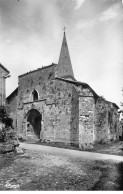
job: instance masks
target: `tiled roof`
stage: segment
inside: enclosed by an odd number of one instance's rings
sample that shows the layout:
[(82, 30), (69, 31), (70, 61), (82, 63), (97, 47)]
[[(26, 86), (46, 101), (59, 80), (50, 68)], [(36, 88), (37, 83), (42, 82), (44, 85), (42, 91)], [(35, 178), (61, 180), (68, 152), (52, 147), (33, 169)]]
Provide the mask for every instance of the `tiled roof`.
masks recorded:
[(9, 100), (13, 95), (18, 93), (18, 87), (5, 99)]

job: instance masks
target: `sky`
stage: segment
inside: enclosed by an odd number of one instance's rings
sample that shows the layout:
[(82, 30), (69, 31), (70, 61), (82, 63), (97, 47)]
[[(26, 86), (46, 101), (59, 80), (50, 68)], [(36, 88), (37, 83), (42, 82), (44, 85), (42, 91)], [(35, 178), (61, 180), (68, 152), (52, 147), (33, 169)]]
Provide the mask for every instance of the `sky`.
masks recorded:
[(63, 27), (66, 26), (66, 35), (73, 69), (75, 77), (78, 81), (88, 83), (98, 95), (102, 96), (107, 100), (116, 103), (119, 107), (121, 102), (123, 102), (122, 90), (123, 86), (123, 10), (123, 4), (121, 0), (18, 0), (0, 0), (0, 62), (10, 71), (11, 77), (6, 79), (6, 89), (7, 97), (18, 85), (18, 76), (41, 67), (49, 65), (53, 63), (58, 63), (63, 36)]

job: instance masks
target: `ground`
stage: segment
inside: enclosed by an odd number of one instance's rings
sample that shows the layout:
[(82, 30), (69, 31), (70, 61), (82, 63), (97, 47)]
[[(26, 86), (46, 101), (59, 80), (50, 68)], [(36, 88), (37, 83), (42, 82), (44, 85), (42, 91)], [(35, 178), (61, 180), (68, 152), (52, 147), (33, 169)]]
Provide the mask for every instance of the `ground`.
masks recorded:
[[(101, 153), (110, 154), (123, 156), (123, 141), (117, 141), (115, 142), (110, 142), (110, 144), (98, 144), (94, 145), (94, 149), (88, 150), (86, 150), (92, 152)], [(47, 143), (38, 141), (38, 142), (35, 143), (39, 145), (44, 145), (54, 147), (64, 148), (66, 149), (79, 150), (79, 147), (75, 146), (77, 147), (74, 146), (61, 143), (56, 143), (58, 142), (52, 143), (54, 142), (49, 142)]]
[[(54, 152), (52, 148), (47, 149), (42, 146), (41, 150), (28, 149), (24, 150), (24, 154), (19, 155), (12, 153), (0, 155), (0, 190), (19, 190), (23, 191), (30, 190), (36, 191), (34, 190), (75, 190), (73, 191), (80, 190), (123, 190), (122, 182), (123, 178), (123, 163), (112, 160), (91, 160), (84, 157), (79, 156), (83, 153), (80, 151), (63, 149), (59, 148), (55, 148), (60, 151)], [(69, 153), (72, 151), (72, 154)]]

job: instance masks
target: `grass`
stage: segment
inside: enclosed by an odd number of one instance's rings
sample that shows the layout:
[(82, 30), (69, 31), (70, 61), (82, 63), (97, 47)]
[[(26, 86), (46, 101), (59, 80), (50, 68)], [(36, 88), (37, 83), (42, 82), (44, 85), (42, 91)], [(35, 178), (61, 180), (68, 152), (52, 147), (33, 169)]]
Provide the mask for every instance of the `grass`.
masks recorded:
[(122, 182), (123, 178), (123, 163), (119, 163), (117, 164), (109, 162), (99, 161), (92, 161), (84, 159), (77, 158), (70, 156), (63, 156), (45, 153), (38, 152), (34, 151), (25, 150), (23, 155), (16, 155), (12, 153), (0, 155), (0, 190), (11, 190), (30, 191), (41, 190), (45, 191), (54, 190), (72, 190), (76, 191), (83, 190), (87, 191), (92, 190), (123, 190)]
[(95, 152), (109, 154), (118, 155), (123, 156), (123, 141), (118, 141), (114, 142), (110, 142), (112, 143), (110, 145), (104, 144), (97, 144), (94, 146), (94, 150), (93, 151)]

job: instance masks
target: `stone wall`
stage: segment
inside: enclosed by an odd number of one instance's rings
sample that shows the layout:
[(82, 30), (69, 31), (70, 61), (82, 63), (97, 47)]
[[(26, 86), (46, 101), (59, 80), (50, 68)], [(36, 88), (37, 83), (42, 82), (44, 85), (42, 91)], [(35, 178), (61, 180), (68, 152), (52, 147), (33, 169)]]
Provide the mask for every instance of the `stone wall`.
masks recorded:
[(109, 141), (119, 139), (120, 128), (119, 123), (119, 117), (118, 112), (116, 107), (114, 107), (113, 103), (108, 102), (106, 101), (102, 98), (98, 98), (98, 99), (95, 106), (95, 142), (102, 143), (108, 143)]
[[(78, 97), (76, 93), (75, 87), (71, 84), (60, 80), (56, 80), (55, 81), (53, 72), (55, 67), (56, 66), (52, 66), (50, 67), (45, 69), (46, 71), (42, 73), (43, 68), (40, 73), (37, 71), (19, 77), (19, 81), (18, 104), (18, 116), (17, 122), (18, 128), (18, 132), (24, 135), (25, 134), (26, 136), (26, 126), (25, 128), (26, 122), (26, 116), (27, 112), (33, 108), (34, 108), (39, 111), (42, 116), (43, 130), (41, 134), (42, 138), (48, 140), (52, 141), (57, 142), (71, 143), (78, 144), (79, 140), (78, 133), (78, 117), (79, 107), (78, 109), (79, 104)], [(32, 101), (31, 92), (35, 89), (38, 91), (39, 99), (35, 102)], [(39, 77), (42, 77), (42, 81), (41, 83)], [(43, 81), (43, 78), (44, 74), (45, 76)], [(33, 85), (32, 83), (33, 80)]]
[(24, 137), (26, 137), (26, 133), (25, 128), (26, 123), (24, 119), (24, 110), (23, 109), (21, 110), (22, 109), (17, 109), (17, 132), (19, 136), (25, 138), (23, 139), (27, 139)]
[[(41, 116), (41, 130), (40, 139), (55, 142), (59, 142), (70, 143), (78, 145), (80, 149), (87, 149), (93, 148), (94, 143), (108, 142), (110, 139), (114, 140), (119, 138), (119, 132), (118, 119), (117, 108), (113, 104), (108, 102), (103, 99), (98, 97), (96, 93), (86, 84), (84, 84), (77, 82), (67, 81), (59, 79), (55, 79), (55, 71), (56, 65), (52, 65), (29, 73), (28, 73), (19, 77), (18, 97), (14, 96), (11, 100), (10, 104), (11, 114), (15, 120), (16, 118), (14, 117), (16, 110), (16, 102), (17, 104), (17, 129), (20, 136), (26, 137), (28, 136), (27, 129), (27, 116), (29, 112), (33, 109), (37, 110)], [(33, 101), (33, 96), (32, 92), (36, 90), (39, 98), (35, 101)], [(30, 135), (34, 136), (34, 133)]]
[[(63, 81), (57, 80), (55, 82), (55, 100), (54, 113), (56, 118), (55, 119), (54, 125), (55, 133), (55, 141), (63, 142), (68, 143), (72, 143), (77, 144), (78, 142), (78, 127), (77, 119), (75, 118), (77, 113), (76, 108), (78, 111), (78, 107), (76, 107), (76, 100), (77, 102), (74, 86), (71, 84)], [(75, 111), (75, 114), (72, 113)]]
[(79, 95), (75, 86), (72, 87), (72, 91), (71, 106), (71, 124), (70, 122), (71, 128), (71, 135), (70, 133), (71, 137), (70, 135), (71, 141), (71, 143), (78, 145), (79, 145)]
[(9, 113), (9, 117), (13, 119), (13, 125), (16, 130), (17, 126), (17, 104), (18, 92), (17, 91), (13, 93), (14, 94), (10, 96), (12, 97), (6, 99), (6, 104), (7, 112)]
[(37, 90), (37, 91), (39, 95), (39, 100), (46, 98), (47, 93), (46, 95), (47, 88), (49, 84), (52, 85), (51, 79), (52, 81), (55, 77), (55, 68), (56, 66), (54, 64), (47, 67), (42, 68), (29, 73), (25, 74), (21, 76), (19, 76), (19, 86), (18, 103), (18, 107), (22, 109), (23, 103), (31, 102), (32, 100), (32, 96), (31, 94), (34, 89)]
[[(26, 126), (27, 122), (26, 119), (26, 115), (30, 109), (34, 108), (40, 111), (42, 115), (42, 101), (46, 100), (47, 94), (48, 88), (49, 90), (49, 85), (51, 86), (53, 82), (52, 80), (53, 80), (55, 76), (54, 72), (55, 68), (55, 66), (54, 64), (47, 67), (42, 68), (26, 74), (19, 76), (19, 85), (18, 94), (17, 113), (17, 119), (18, 133), (22, 136), (26, 136)], [(34, 89), (38, 92), (38, 100), (37, 102), (33, 102), (32, 95), (32, 93)], [(48, 93), (48, 96), (50, 96), (50, 93)]]
[(79, 92), (79, 148), (82, 149), (89, 149), (93, 148), (94, 138), (94, 106), (94, 97), (90, 90), (88, 89), (81, 88), (81, 92)]

